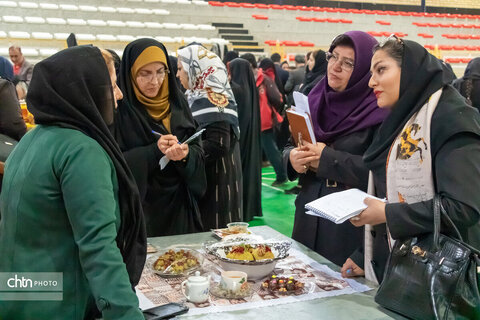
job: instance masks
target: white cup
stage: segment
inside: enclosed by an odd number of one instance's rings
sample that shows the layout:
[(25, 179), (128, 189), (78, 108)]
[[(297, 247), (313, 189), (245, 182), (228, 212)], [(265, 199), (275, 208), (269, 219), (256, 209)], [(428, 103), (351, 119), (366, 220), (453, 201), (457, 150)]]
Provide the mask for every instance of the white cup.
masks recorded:
[(239, 291), (243, 283), (244, 284), (247, 280), (247, 275), (245, 272), (237, 271), (225, 271), (221, 273), (221, 281), (220, 286), (224, 289), (229, 290), (233, 292)]

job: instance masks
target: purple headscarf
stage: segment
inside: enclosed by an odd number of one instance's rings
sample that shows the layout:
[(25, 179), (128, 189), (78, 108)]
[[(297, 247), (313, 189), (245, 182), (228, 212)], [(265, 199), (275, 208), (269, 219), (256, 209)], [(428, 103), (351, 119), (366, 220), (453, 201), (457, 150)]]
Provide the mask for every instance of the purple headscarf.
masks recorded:
[[(377, 42), (373, 37), (366, 33), (361, 31), (350, 31), (345, 33), (354, 43), (355, 61), (355, 65), (347, 86), (345, 90), (341, 92), (334, 91), (328, 84), (327, 75), (312, 89), (308, 97), (313, 123), (315, 135), (317, 141), (326, 142), (330, 142), (339, 137), (373, 126), (382, 122), (388, 114), (388, 110), (380, 109), (377, 105), (377, 100), (372, 89), (367, 86), (370, 78), (370, 70), (371, 60), (373, 55), (372, 51)], [(329, 52), (332, 52), (334, 48), (330, 47)]]

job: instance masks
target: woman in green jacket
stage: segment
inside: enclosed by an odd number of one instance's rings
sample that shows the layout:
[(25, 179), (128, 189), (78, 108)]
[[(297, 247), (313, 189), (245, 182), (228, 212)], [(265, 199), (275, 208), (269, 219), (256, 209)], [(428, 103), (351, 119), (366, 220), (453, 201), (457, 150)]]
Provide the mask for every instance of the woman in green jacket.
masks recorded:
[(110, 54), (95, 47), (74, 47), (62, 51), (44, 60), (36, 65), (26, 102), (39, 125), (27, 134), (12, 152), (6, 163), (3, 189), (0, 198), (0, 271), (16, 274), (27, 272), (34, 278), (38, 272), (60, 272), (63, 278), (62, 297), (49, 300), (50, 294), (46, 292), (36, 292), (33, 301), (21, 297), (9, 301), (8, 292), (2, 292), (0, 302), (0, 319), (93, 319), (101, 315), (105, 319), (143, 319), (133, 287), (138, 283), (145, 260), (146, 240), (142, 209), (136, 185), (119, 148), (110, 132), (116, 100), (123, 97), (117, 85), (113, 62)]

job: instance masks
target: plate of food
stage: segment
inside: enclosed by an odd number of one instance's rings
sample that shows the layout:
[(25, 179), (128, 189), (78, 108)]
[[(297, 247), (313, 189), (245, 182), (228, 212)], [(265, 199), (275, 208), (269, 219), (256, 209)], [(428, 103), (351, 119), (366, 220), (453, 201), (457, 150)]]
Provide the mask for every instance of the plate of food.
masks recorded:
[(194, 271), (200, 269), (203, 263), (203, 256), (196, 251), (187, 249), (170, 249), (157, 252), (147, 259), (147, 265), (157, 274), (163, 277), (176, 277), (185, 276)]
[(266, 276), (272, 272), (278, 260), (286, 258), (291, 245), (291, 241), (265, 241), (237, 242), (222, 242), (207, 244), (204, 245), (205, 252), (218, 258), (220, 266), (227, 271), (231, 270), (242, 271), (248, 274), (248, 279), (260, 279)]
[(211, 230), (214, 235), (221, 239), (222, 239), (228, 236), (242, 234), (252, 234), (252, 233), (248, 228), (249, 224), (245, 222), (233, 222), (228, 224), (227, 223), (227, 228), (215, 229)]
[(274, 275), (267, 279), (263, 282), (261, 286), (262, 290), (267, 290), (271, 293), (278, 295), (299, 295), (304, 293), (307, 291), (306, 284), (297, 280), (293, 277), (281, 277)]

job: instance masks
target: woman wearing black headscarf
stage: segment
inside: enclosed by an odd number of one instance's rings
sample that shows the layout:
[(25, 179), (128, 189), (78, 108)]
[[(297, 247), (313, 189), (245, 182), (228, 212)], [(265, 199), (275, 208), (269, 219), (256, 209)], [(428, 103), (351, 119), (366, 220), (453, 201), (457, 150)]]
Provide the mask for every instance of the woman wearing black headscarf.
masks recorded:
[(435, 194), (440, 195), (442, 204), (462, 235), (465, 241), (475, 247), (480, 248), (480, 199), (477, 194), (480, 187), (480, 116), (477, 110), (467, 105), (463, 97), (449, 84), (451, 79), (443, 64), (420, 45), (412, 41), (392, 39), (377, 47), (372, 60), (372, 76), (369, 84), (376, 94), (379, 107), (391, 110), (364, 156), (364, 162), (373, 173), (377, 195), (388, 198), (387, 204), (377, 200), (369, 199), (364, 200), (368, 206), (359, 217), (351, 221), (355, 226), (387, 224), (388, 238), (376, 237), (365, 244), (374, 252), (366, 252), (365, 261), (373, 261), (371, 265), (364, 265), (367, 277), (369, 267), (373, 267), (373, 278), (381, 282), (387, 257), (383, 248), (388, 247), (392, 240), (416, 237), (433, 231), (433, 198)]
[(471, 60), (468, 64), (465, 70), (463, 77), (454, 81), (453, 86), (467, 99), (467, 103), (480, 110), (480, 56)]
[[(30, 110), (34, 114), (37, 126), (21, 139), (7, 161), (1, 198), (0, 243), (0, 272), (54, 272), (63, 274), (63, 286), (57, 288), (62, 291), (58, 300), (44, 301), (2, 301), (0, 311), (1, 319), (95, 319), (98, 309), (105, 319), (143, 319), (133, 287), (139, 282), (146, 255), (146, 235), (138, 189), (123, 156), (108, 127), (112, 123), (116, 99), (121, 99), (122, 94), (115, 83), (116, 77), (112, 58), (110, 54), (95, 47), (83, 46), (66, 49), (38, 63), (35, 67), (27, 99)], [(43, 294), (38, 292), (39, 300)]]
[(261, 159), (262, 155), (261, 142), (260, 115), (258, 91), (256, 87), (256, 83), (250, 63), (246, 59), (238, 58), (229, 62), (228, 69), (231, 80), (231, 86), (237, 103), (240, 133), (240, 151), (242, 164), (244, 221), (248, 221), (252, 220), (254, 216), (262, 216), (261, 199)]
[(305, 78), (304, 82), (300, 87), (299, 91), (305, 95), (309, 96), (308, 95), (313, 88), (325, 75), (327, 68), (327, 64), (326, 55), (323, 50), (316, 50), (311, 53), (307, 61), (307, 65)]
[(223, 59), (223, 63), (226, 65), (231, 61), (239, 57), (239, 55), (237, 51), (227, 51)]
[[(188, 145), (177, 143), (185, 140), (197, 130), (186, 100), (178, 88), (167, 51), (161, 43), (152, 39), (139, 39), (127, 45), (123, 55), (119, 78), (119, 85), (125, 95), (119, 106), (115, 122), (115, 136), (136, 179), (142, 198), (148, 236), (158, 236), (180, 234), (202, 231), (202, 225), (197, 201), (203, 194), (206, 187), (203, 152), (198, 140), (192, 142)], [(160, 159), (164, 156), (170, 160), (163, 170), (159, 164)]]

